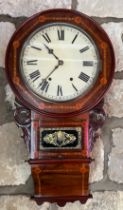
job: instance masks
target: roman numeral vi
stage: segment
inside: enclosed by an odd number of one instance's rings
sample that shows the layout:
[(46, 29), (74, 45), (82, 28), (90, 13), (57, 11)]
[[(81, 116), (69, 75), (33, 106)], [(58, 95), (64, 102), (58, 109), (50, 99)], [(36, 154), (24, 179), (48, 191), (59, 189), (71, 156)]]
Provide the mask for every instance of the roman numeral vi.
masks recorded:
[(57, 90), (57, 96), (63, 96), (62, 86), (58, 85)]

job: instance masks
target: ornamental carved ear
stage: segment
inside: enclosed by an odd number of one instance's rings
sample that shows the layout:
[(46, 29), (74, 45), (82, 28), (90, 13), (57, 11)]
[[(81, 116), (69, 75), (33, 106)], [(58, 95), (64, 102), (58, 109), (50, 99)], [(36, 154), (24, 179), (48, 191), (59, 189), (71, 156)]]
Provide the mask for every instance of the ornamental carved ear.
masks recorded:
[(103, 107), (104, 103), (104, 99), (102, 99), (100, 103), (93, 108), (89, 113), (89, 147), (91, 152), (93, 148), (95, 142), (98, 137), (98, 133), (97, 130), (102, 127), (106, 119), (106, 115), (104, 110)]
[(39, 205), (46, 201), (51, 202), (56, 202), (62, 206), (67, 202), (73, 202), (78, 199), (81, 203), (85, 203), (87, 199), (92, 198), (89, 189), (89, 165), (91, 161), (90, 154), (96, 138), (96, 132), (103, 124), (105, 120), (105, 113), (103, 109), (103, 98), (111, 83), (113, 78), (115, 62), (112, 45), (107, 35), (101, 27), (94, 21), (86, 15), (73, 10), (63, 9), (53, 9), (38, 13), (27, 20), (13, 35), (8, 46), (6, 57), (6, 73), (9, 82), (16, 96), (15, 103), (16, 108), (14, 114), (14, 116), (17, 126), (21, 128), (23, 132), (23, 137), (28, 148), (30, 157), (29, 162), (31, 166), (32, 176), (34, 183), (34, 193), (33, 198)]
[(22, 129), (22, 133), (23, 132), (21, 137), (23, 138), (27, 146), (28, 151), (30, 152), (31, 148), (30, 149), (31, 145), (31, 110), (26, 108), (22, 103), (21, 104), (17, 98), (15, 98), (15, 108), (16, 106), (14, 113), (14, 118), (18, 127)]

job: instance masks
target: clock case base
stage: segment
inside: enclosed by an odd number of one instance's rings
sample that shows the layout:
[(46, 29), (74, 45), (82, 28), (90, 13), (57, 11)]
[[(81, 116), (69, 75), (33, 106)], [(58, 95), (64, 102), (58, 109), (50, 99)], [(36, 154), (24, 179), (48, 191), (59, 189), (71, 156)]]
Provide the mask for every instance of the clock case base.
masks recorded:
[(62, 207), (63, 206), (67, 203), (65, 202), (74, 202), (78, 200), (83, 204), (85, 204), (88, 199), (93, 197), (92, 196), (90, 193), (88, 196), (67, 196), (57, 197), (56, 195), (55, 199), (53, 196), (49, 197), (37, 197), (35, 196), (30, 199), (35, 200), (38, 205), (40, 205), (44, 202), (48, 202), (53, 203), (57, 202), (58, 205)]
[[(44, 201), (55, 202), (62, 206), (69, 201), (73, 202), (78, 199), (82, 203), (86, 203), (87, 199), (92, 197), (89, 190), (89, 165), (92, 160), (90, 157), (90, 153), (93, 147), (97, 135), (96, 130), (102, 126), (105, 119), (105, 113), (103, 109), (103, 100), (95, 107), (89, 112), (76, 117), (75, 117), (77, 125), (80, 125), (80, 121), (84, 132), (84, 146), (83, 144), (84, 149), (80, 150), (76, 150), (72, 149), (68, 150), (52, 150), (40, 151), (35, 147), (38, 145), (39, 137), (32, 136), (32, 131), (34, 128), (34, 133), (36, 133), (39, 125), (45, 127), (52, 126), (52, 127), (56, 126), (61, 127), (68, 125), (73, 127), (73, 124), (71, 124), (71, 119), (66, 120), (58, 119), (52, 119), (49, 123), (49, 118), (43, 116), (28, 109), (21, 103), (16, 98), (15, 102), (16, 108), (14, 115), (17, 125), (22, 128), (23, 133), (22, 137), (23, 137), (27, 145), (29, 152), (31, 155), (29, 162), (31, 166), (33, 180), (34, 182), (34, 196), (32, 197), (40, 206)], [(41, 125), (38, 120), (33, 122), (32, 115), (37, 117), (41, 119)], [(34, 149), (32, 153), (32, 148), (36, 148)]]
[(70, 201), (70, 199), (74, 201), (79, 199), (81, 197), (80, 201), (85, 202), (90, 196), (88, 185), (89, 173), (89, 163), (92, 161), (89, 159), (73, 159), (75, 160), (67, 159), (63, 159), (61, 160), (30, 160), (29, 162), (31, 165), (33, 180), (34, 180), (35, 192), (34, 199), (40, 203), (44, 201), (57, 202), (59, 206), (62, 203), (66, 204), (65, 203), (69, 201)]

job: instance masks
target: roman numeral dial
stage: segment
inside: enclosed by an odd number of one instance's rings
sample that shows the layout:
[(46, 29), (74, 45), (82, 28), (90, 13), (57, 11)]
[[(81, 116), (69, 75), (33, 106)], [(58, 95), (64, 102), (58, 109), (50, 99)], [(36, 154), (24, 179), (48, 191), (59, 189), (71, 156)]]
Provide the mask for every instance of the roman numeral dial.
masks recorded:
[(98, 49), (95, 42), (92, 39), (88, 33), (74, 25), (67, 23), (57, 21), (55, 22), (46, 24), (40, 27), (29, 36), (22, 49), (21, 55), (21, 60), (20, 64), (21, 68), (22, 76), (25, 82), (31, 90), (33, 92), (39, 96), (42, 100), (50, 101), (50, 103), (55, 102), (64, 102), (71, 101), (77, 98), (77, 97), (81, 97), (85, 94), (92, 88), (95, 83), (99, 73), (100, 64), (99, 60), (100, 60)]

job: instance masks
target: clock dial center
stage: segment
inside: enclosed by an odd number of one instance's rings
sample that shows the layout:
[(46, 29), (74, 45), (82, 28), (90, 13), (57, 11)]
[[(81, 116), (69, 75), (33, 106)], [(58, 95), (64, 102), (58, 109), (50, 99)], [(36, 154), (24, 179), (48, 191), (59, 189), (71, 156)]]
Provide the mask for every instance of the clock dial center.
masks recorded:
[(63, 65), (65, 63), (61, 60), (59, 60), (59, 65)]

